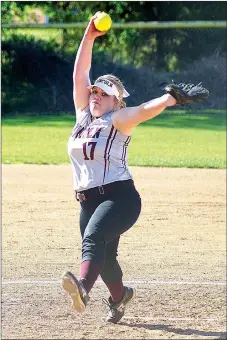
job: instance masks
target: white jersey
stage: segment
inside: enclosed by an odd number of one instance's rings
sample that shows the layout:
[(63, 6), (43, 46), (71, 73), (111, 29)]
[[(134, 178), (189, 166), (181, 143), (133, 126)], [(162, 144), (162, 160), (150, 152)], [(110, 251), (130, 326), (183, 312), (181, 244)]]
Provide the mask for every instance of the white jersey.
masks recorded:
[(99, 118), (93, 120), (89, 109), (85, 109), (78, 118), (68, 142), (68, 152), (73, 169), (73, 189), (79, 192), (88, 189), (117, 181), (132, 179), (132, 177), (128, 169), (127, 160), (127, 150), (131, 137), (124, 135), (113, 126), (111, 118), (112, 112), (105, 114)]

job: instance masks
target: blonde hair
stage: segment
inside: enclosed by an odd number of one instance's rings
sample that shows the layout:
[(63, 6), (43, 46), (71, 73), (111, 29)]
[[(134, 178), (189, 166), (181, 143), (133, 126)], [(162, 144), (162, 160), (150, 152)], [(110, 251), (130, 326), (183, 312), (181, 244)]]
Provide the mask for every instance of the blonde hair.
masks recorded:
[(122, 108), (126, 107), (126, 104), (124, 100), (123, 99), (123, 94), (124, 88), (123, 84), (119, 78), (111, 74), (108, 74), (101, 76), (96, 79), (96, 81), (100, 79), (107, 79), (109, 80), (116, 86), (118, 90), (120, 95), (120, 99), (119, 100), (117, 99), (118, 103), (119, 101), (120, 108)]

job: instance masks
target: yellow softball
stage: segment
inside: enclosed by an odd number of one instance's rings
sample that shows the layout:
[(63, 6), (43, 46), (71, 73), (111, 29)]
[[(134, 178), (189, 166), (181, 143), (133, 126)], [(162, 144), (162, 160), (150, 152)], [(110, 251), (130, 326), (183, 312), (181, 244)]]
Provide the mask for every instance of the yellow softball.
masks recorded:
[(112, 22), (111, 18), (107, 13), (103, 12), (99, 12), (97, 13), (97, 17), (94, 21), (95, 26), (97, 30), (101, 31), (105, 31), (109, 30), (112, 24)]

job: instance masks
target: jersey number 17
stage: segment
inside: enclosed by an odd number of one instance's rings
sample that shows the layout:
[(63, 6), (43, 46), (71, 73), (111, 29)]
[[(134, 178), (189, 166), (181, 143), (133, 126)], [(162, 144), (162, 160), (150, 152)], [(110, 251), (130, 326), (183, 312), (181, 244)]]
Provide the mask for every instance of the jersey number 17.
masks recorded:
[[(87, 143), (83, 143), (83, 148), (84, 160), (94, 160), (94, 153), (97, 142), (89, 142)], [(90, 159), (87, 154), (88, 150), (88, 147), (90, 147)]]

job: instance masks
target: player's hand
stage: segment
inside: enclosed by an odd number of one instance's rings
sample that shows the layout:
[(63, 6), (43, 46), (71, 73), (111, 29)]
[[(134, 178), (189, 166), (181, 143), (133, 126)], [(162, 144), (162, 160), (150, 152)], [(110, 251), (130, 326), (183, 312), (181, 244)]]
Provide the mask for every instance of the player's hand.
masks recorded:
[(86, 29), (85, 33), (86, 37), (90, 40), (92, 40), (100, 36), (102, 36), (106, 34), (106, 31), (102, 31), (102, 32), (96, 29), (95, 25), (94, 24), (94, 20), (96, 19), (97, 15), (100, 12), (98, 12), (93, 16), (92, 17)]

